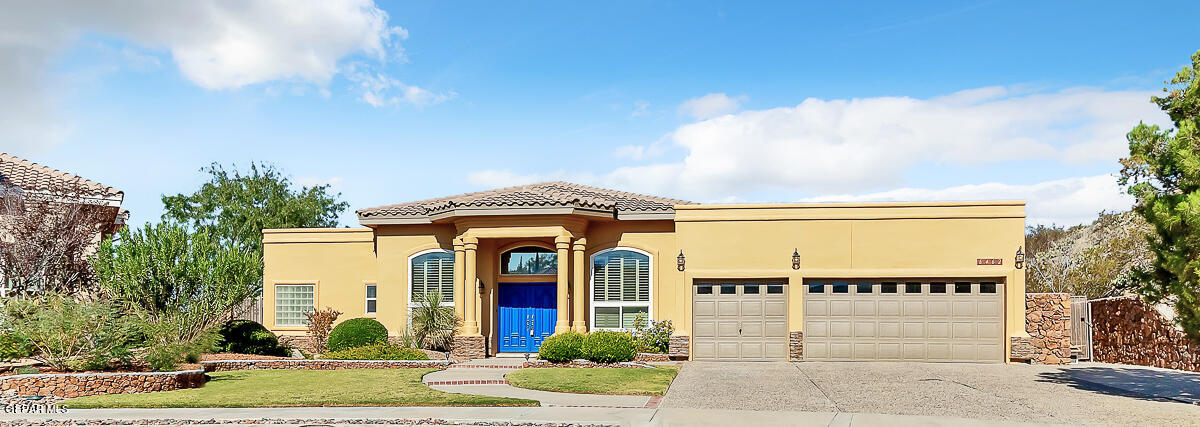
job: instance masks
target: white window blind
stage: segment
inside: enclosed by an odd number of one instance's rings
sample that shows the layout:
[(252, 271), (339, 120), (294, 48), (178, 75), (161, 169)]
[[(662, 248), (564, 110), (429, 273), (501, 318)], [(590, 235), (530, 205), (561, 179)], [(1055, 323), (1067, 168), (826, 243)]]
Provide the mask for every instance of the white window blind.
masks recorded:
[(452, 303), (454, 299), (454, 263), (452, 252), (431, 252), (413, 258), (411, 268), (411, 297), (410, 302), (420, 301), (426, 293), (436, 291), (441, 293), (443, 303)]
[(306, 314), (314, 309), (315, 285), (275, 285), (275, 326), (306, 326), (307, 322)]

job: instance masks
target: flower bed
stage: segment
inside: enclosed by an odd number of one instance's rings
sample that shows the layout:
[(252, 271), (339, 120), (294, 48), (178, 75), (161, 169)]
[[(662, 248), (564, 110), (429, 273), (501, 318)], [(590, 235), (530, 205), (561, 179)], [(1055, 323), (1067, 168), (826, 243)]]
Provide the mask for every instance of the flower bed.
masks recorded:
[(30, 396), (54, 396), (68, 398), (104, 394), (142, 393), (201, 387), (207, 381), (203, 369), (168, 372), (117, 372), (13, 375), (0, 378), (0, 389), (7, 395)]
[(578, 359), (570, 362), (558, 363), (542, 360), (524, 362), (521, 368), (553, 368), (557, 367), (580, 368), (622, 368), (645, 369), (651, 369), (654, 367), (643, 363), (633, 362), (603, 363), (598, 363), (582, 359)]
[(204, 372), (217, 372), (239, 370), (278, 369), (309, 370), (367, 369), (423, 368), (445, 369), (450, 363), (445, 360), (326, 360), (289, 359), (285, 360), (237, 360), (203, 361), (199, 364), (204, 366)]

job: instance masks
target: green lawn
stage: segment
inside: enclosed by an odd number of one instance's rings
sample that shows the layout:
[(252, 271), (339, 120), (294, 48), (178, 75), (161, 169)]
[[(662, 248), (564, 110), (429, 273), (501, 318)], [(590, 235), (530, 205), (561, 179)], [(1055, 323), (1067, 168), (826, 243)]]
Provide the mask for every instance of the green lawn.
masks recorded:
[(252, 370), (211, 373), (212, 379), (202, 388), (138, 394), (122, 394), (81, 397), (64, 402), (64, 406), (71, 408), (150, 408), (175, 407), (272, 407), (295, 406), (537, 406), (538, 401), (449, 393), (433, 390), (421, 382), (421, 377), (434, 369), (414, 368), (410, 369), (313, 370)]
[(505, 377), (512, 386), (523, 388), (539, 390), (576, 393), (598, 394), (643, 395), (663, 395), (678, 372), (678, 367), (662, 366), (651, 369), (615, 368), (537, 368), (521, 369), (508, 373)]

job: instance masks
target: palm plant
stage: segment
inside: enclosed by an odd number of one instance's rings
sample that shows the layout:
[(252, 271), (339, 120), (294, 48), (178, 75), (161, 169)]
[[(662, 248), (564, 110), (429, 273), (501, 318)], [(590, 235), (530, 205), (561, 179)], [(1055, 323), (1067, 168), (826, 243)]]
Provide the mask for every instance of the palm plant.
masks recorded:
[(422, 348), (430, 350), (445, 351), (449, 350), (452, 338), (461, 321), (454, 311), (453, 306), (442, 306), (442, 295), (437, 291), (425, 293), (417, 302), (418, 306), (414, 308), (412, 313), (411, 330), (416, 342)]

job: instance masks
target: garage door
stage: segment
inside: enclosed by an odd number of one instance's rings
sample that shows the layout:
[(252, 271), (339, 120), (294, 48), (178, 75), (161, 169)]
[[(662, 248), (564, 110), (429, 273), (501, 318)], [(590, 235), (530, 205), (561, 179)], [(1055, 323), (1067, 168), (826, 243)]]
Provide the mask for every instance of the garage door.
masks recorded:
[(806, 280), (804, 288), (804, 360), (850, 361), (855, 360), (894, 360), (944, 362), (989, 362), (998, 363), (1003, 361), (1003, 285), (1000, 281), (962, 280), (837, 280)]
[(722, 281), (698, 281), (693, 288), (693, 318), (692, 355), (694, 360), (724, 360), (759, 361), (786, 360), (788, 356), (787, 343), (787, 285), (780, 281)]

